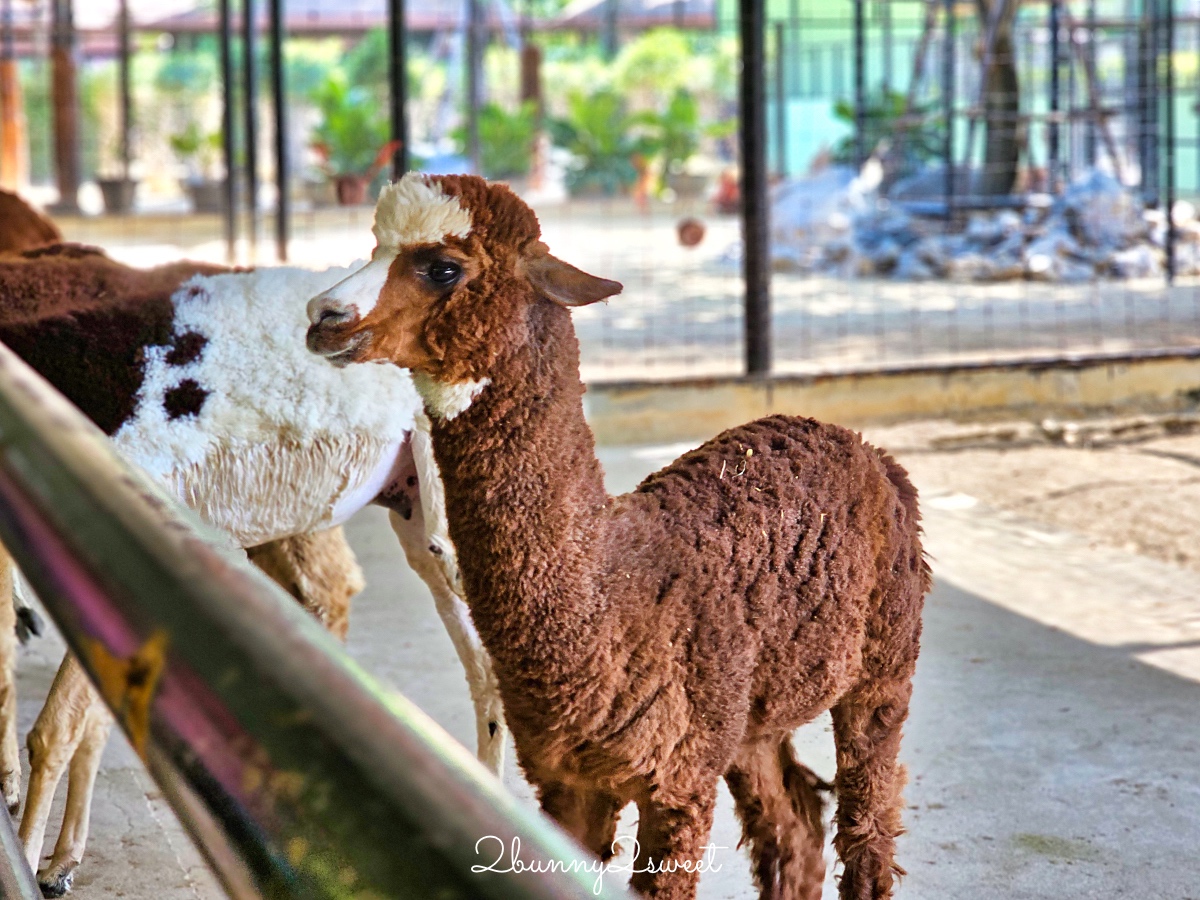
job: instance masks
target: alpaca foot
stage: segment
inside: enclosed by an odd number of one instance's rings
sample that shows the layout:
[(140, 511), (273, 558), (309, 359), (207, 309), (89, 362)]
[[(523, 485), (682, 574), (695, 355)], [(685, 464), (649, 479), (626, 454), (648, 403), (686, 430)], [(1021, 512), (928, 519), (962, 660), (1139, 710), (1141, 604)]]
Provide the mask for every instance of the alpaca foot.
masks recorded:
[(38, 881), (43, 897), (50, 898), (61, 897), (70, 892), (78, 862), (69, 861), (67, 862), (54, 864), (38, 873)]
[(40, 615), (30, 607), (21, 607), (16, 614), (16, 632), (19, 642), (23, 645), (27, 644), (32, 637), (40, 637), (44, 631), (44, 623)]
[(20, 805), (20, 795), (21, 777), (19, 772), (0, 772), (0, 792), (10, 814), (16, 816)]

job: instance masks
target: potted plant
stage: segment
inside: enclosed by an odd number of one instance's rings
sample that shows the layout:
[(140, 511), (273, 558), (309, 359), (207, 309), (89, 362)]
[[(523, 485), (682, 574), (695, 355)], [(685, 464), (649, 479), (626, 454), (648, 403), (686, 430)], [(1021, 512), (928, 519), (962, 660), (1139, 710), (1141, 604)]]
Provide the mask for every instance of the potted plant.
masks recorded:
[(637, 159), (651, 156), (654, 148), (652, 139), (645, 131), (641, 117), (628, 114), (622, 97), (612, 90), (605, 89), (592, 94), (572, 93), (568, 99), (568, 116), (563, 119), (554, 119), (547, 122), (554, 143), (572, 154), (573, 160), (566, 174), (566, 186), (573, 196), (593, 194), (611, 196), (628, 191), (639, 179)]
[[(482, 175), (492, 180), (509, 180), (521, 178), (529, 174), (532, 163), (534, 142), (537, 135), (538, 115), (537, 103), (531, 100), (523, 103), (517, 110), (510, 112), (495, 102), (487, 102), (480, 108), (478, 121)], [(460, 126), (453, 131), (452, 135), (458, 146), (458, 151), (465, 156), (469, 152), (466, 126)]]
[(357, 205), (366, 202), (370, 183), (383, 168), (399, 144), (388, 140), (389, 122), (379, 111), (378, 104), (369, 91), (358, 87), (351, 87), (342, 73), (332, 73), (316, 92), (314, 98), (323, 118), (312, 134), (312, 147), (321, 159), (322, 169), (335, 186), (338, 202), (344, 205)]
[(663, 112), (643, 114), (642, 119), (651, 130), (662, 165), (663, 186), (669, 188), (679, 200), (695, 200), (702, 197), (709, 184), (709, 174), (689, 171), (689, 164), (699, 151), (701, 139), (705, 136), (718, 137), (732, 132), (736, 123), (721, 123), (704, 127), (700, 125), (699, 104), (688, 90), (680, 88), (673, 95)]
[(130, 177), (116, 176), (111, 177), (97, 176), (97, 182), (102, 195), (105, 211), (110, 214), (125, 214), (131, 211), (135, 202), (138, 180)]
[(220, 131), (206, 132), (197, 123), (191, 122), (183, 131), (171, 136), (169, 142), (176, 155), (187, 168), (187, 174), (182, 182), (196, 212), (207, 213), (223, 212), (225, 205), (224, 179), (218, 175), (223, 138)]

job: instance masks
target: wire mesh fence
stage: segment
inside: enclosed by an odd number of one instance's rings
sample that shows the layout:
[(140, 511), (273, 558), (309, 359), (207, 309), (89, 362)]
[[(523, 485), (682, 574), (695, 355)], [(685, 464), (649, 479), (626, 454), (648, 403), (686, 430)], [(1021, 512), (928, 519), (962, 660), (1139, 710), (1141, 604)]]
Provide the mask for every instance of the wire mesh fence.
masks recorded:
[[(1200, 345), (1200, 224), (1193, 203), (1200, 190), (1200, 15), (1181, 0), (777, 0), (766, 3), (766, 155), (773, 178), (771, 216), (773, 371), (789, 373), (1187, 349)], [(407, 101), (410, 158), (427, 172), (468, 169), (507, 180), (538, 209), (551, 248), (583, 267), (626, 284), (620, 298), (576, 313), (586, 378), (620, 380), (739, 374), (744, 371), (744, 289), (738, 189), (738, 4), (730, 0), (556, 2), (552, 0), (447, 0), (407, 6)], [(68, 237), (99, 244), (138, 265), (181, 255), (226, 258), (220, 213), (201, 212), (191, 185), (225, 174), (207, 150), (220, 127), (221, 98), (215, 9), (181, 1), (170, 11), (134, 2), (133, 106), (137, 215), (59, 217)], [(387, 0), (330, 4), (287, 2), (286, 63), (292, 260), (310, 266), (340, 264), (370, 252), (370, 204), (337, 206), (344, 175), (359, 174), (387, 137), (388, 84)], [(101, 210), (98, 185), (119, 166), (118, 20), (89, 8), (79, 24), (83, 197), (89, 213)], [(55, 174), (51, 90), (56, 8), (43, 0), (0, 16), (0, 57), (15, 59), (27, 117), (28, 177), (52, 201)], [(257, 90), (259, 206), (266, 214), (252, 228), (242, 193), (239, 262), (273, 262), (270, 90), (264, 73)], [(335, 127), (357, 112), (368, 114), (356, 136), (338, 146)], [(245, 147), (247, 116), (233, 116), (237, 147)], [(267, 19), (259, 1), (255, 28), (266, 33)], [(244, 71), (235, 32), (233, 72)], [(235, 175), (244, 174), (245, 149), (234, 158)], [(265, 74), (270, 49), (258, 42)]]

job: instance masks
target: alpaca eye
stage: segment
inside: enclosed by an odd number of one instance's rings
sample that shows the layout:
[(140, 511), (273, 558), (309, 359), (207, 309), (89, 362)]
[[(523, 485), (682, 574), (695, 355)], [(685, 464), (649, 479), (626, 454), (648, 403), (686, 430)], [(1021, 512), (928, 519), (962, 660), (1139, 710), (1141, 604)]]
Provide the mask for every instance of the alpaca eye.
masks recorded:
[(431, 264), (428, 271), (428, 277), (435, 283), (441, 285), (449, 285), (458, 280), (462, 273), (461, 266), (448, 260), (438, 260)]

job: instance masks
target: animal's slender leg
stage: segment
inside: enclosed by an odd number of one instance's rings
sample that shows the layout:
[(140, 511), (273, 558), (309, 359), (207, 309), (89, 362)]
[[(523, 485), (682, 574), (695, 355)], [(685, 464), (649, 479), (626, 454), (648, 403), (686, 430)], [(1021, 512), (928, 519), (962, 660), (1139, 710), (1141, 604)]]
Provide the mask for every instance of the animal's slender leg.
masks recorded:
[(295, 535), (248, 549), (247, 554), (251, 561), (299, 601), (302, 607), (314, 615), (336, 637), (344, 641), (348, 629), (350, 601), (365, 585), (362, 572), (340, 526), (319, 531)]
[(0, 545), (0, 792), (10, 812), (15, 814), (19, 805), (21, 775), (17, 729), (17, 700), (15, 674), (17, 647), (13, 563), (6, 550)]
[(755, 878), (762, 900), (820, 900), (825, 871), (823, 805), (819, 791), (833, 789), (795, 759), (791, 743), (789, 738), (781, 743), (764, 741), (744, 746), (725, 776), (742, 826), (743, 842), (749, 848)]
[(390, 522), (403, 548), (409, 564), (429, 587), (439, 614), (463, 666), (476, 715), (478, 758), (496, 775), (502, 771), (507, 738), (499, 687), (490, 659), (475, 629), (462, 593), (455, 550), (449, 538), (442, 485), (432, 450), (429, 419), (422, 413), (417, 418), (417, 426), (404, 449), (394, 483), (389, 490)]
[(542, 810), (584, 846), (605, 862), (615, 855), (613, 846), (619, 817), (623, 804), (616, 796), (602, 791), (584, 792), (557, 782), (550, 782), (537, 787)]
[(476, 715), (477, 756), (493, 772), (499, 774), (502, 769), (507, 735), (497, 681), (489, 657), (474, 628), (465, 601), (449, 584), (440, 561), (430, 552), (423, 533), (414, 534), (413, 522), (404, 520), (399, 512), (391, 511), (390, 520), (404, 550), (409, 564), (430, 589), (438, 613), (450, 637), (464, 670)]
[(907, 715), (912, 683), (906, 678), (890, 682), (874, 680), (875, 689), (848, 694), (832, 710), (837, 757), (835, 787), (837, 798), (837, 833), (833, 843), (844, 866), (839, 895), (844, 900), (881, 900), (891, 897), (895, 878), (904, 872), (894, 861), (895, 839), (901, 832), (901, 793), (906, 775), (897, 760), (903, 723)]
[(102, 705), (78, 663), (68, 653), (59, 668), (45, 704), (27, 738), (30, 766), (30, 782), (19, 832), (31, 869), (37, 870), (51, 805), (58, 783), (84, 737), (92, 709)]
[(695, 895), (711, 831), (716, 793), (715, 779), (700, 790), (673, 802), (651, 800), (639, 803), (640, 818), (637, 837), (639, 849), (631, 884), (636, 891), (659, 900), (692, 900)]
[(89, 709), (82, 739), (70, 762), (66, 808), (62, 826), (51, 861), (45, 869), (37, 874), (39, 883), (44, 897), (58, 897), (70, 890), (74, 874), (82, 859), (88, 835), (91, 802), (103, 750), (107, 742), (113, 721), (111, 715), (103, 704), (97, 702)]

